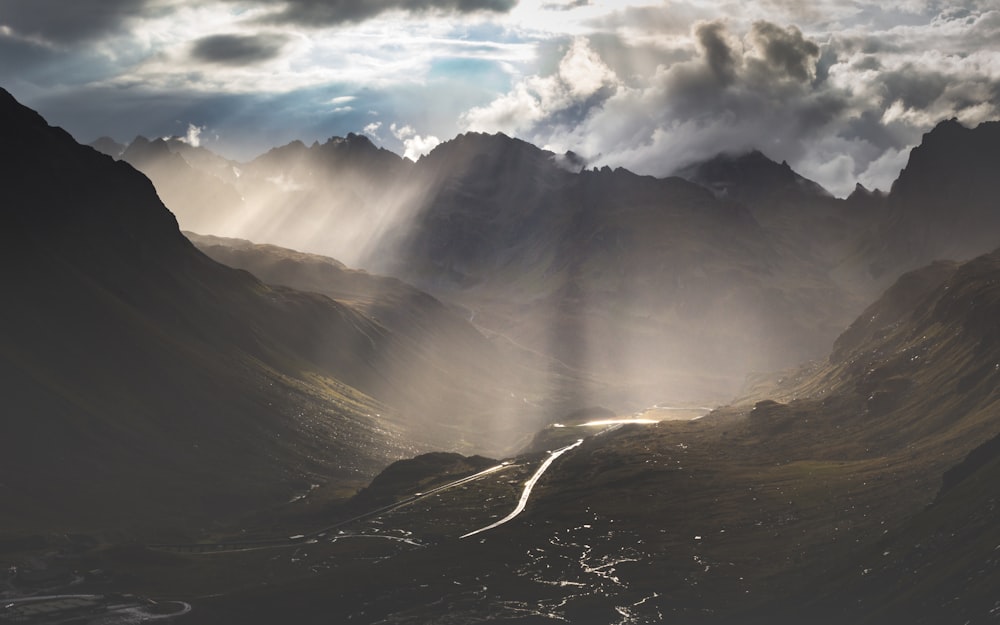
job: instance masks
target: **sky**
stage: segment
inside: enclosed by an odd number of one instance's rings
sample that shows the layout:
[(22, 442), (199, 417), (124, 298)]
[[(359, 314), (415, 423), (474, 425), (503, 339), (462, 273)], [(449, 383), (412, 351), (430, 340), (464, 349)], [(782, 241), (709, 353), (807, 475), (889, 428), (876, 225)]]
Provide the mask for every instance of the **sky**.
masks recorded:
[(503, 132), (557, 152), (574, 151), (591, 166), (611, 166), (659, 176), (721, 152), (738, 153), (757, 148), (843, 197), (858, 183), (887, 190), (921, 136), (941, 120), (956, 117), (968, 126), (1000, 118), (1000, 0), (809, 0), (680, 1), (599, 0), (0, 0), (0, 86), (85, 143), (105, 135), (126, 143), (136, 136), (181, 136), (233, 159), (244, 160), (296, 139), (310, 143), (353, 132), (367, 135), (377, 144), (414, 160), (462, 131)]

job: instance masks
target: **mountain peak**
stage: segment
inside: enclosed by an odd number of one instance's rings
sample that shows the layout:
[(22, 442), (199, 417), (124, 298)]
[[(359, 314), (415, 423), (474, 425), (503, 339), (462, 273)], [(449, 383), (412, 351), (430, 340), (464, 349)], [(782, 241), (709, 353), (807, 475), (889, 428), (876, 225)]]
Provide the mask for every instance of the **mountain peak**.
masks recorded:
[(885, 199), (886, 194), (878, 188), (870, 190), (861, 183), (857, 182), (854, 189), (846, 199), (849, 202), (854, 203), (875, 201), (873, 200), (881, 201)]
[(378, 149), (367, 136), (349, 132), (346, 137), (334, 136), (327, 140), (326, 145), (345, 145), (349, 147), (362, 149), (369, 148)]
[(554, 153), (517, 138), (510, 137), (502, 133), (491, 134), (476, 132), (468, 132), (457, 135), (454, 139), (441, 143), (418, 162), (421, 167), (440, 169), (444, 172), (475, 168), (487, 172), (511, 171), (517, 169), (527, 175), (551, 169), (559, 170), (564, 173), (575, 165), (575, 159), (570, 167), (564, 157), (561, 161)]
[(829, 197), (829, 193), (818, 184), (796, 173), (786, 161), (778, 163), (759, 150), (755, 149), (744, 153), (720, 153), (707, 160), (690, 164), (678, 170), (674, 174), (711, 190), (715, 195), (750, 203), (758, 202), (780, 193), (790, 193), (818, 197)]
[(907, 195), (915, 190), (926, 186), (929, 179), (937, 179), (942, 176), (954, 182), (970, 176), (974, 172), (992, 170), (1000, 163), (1000, 122), (989, 122), (981, 124), (975, 128), (968, 128), (954, 118), (941, 122), (922, 137), (921, 144), (911, 151), (909, 160), (892, 187), (892, 194), (896, 196)]
[(377, 146), (366, 136), (349, 132), (346, 137), (332, 136), (326, 143), (313, 145), (310, 150), (323, 155), (335, 162), (339, 162), (343, 159), (348, 159), (348, 162), (355, 162), (359, 159), (368, 162), (377, 162), (388, 171), (397, 167), (404, 166), (402, 157), (393, 152)]

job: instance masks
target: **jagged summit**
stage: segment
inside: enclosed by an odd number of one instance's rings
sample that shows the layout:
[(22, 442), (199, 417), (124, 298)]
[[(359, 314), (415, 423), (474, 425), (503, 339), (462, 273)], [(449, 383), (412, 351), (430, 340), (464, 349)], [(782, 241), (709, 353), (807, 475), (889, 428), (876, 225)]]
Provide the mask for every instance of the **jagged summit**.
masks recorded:
[[(963, 180), (977, 178), (982, 174), (991, 171), (995, 172), (1000, 164), (1000, 122), (986, 122), (969, 129), (954, 118), (940, 123), (929, 132), (924, 134), (920, 145), (912, 150), (906, 166), (892, 187), (891, 193), (897, 196), (920, 195), (927, 192), (940, 195), (946, 186), (953, 186), (959, 191)], [(990, 181), (996, 183), (996, 176), (985, 176)], [(945, 186), (934, 184), (938, 179), (945, 182)]]
[(867, 210), (885, 206), (887, 194), (879, 189), (870, 190), (862, 184), (859, 181), (852, 192), (845, 200), (846, 205), (852, 208)]
[(969, 129), (956, 120), (947, 120), (924, 135), (921, 144), (911, 151), (908, 162), (893, 185), (887, 198), (888, 216), (866, 243), (871, 257), (875, 260), (871, 263), (873, 275), (882, 276), (921, 265), (935, 258), (966, 259), (996, 248), (1000, 243), (1000, 212), (996, 210), (1000, 189), (1000, 122), (988, 122)]
[(377, 146), (366, 136), (349, 132), (346, 137), (334, 136), (322, 143), (317, 141), (308, 146), (298, 139), (282, 146), (273, 148), (246, 165), (252, 168), (256, 166), (285, 168), (302, 166), (317, 167), (324, 163), (323, 167), (359, 167), (365, 169), (365, 175), (383, 176), (396, 174), (404, 170), (408, 163), (402, 157), (391, 151)]
[(418, 160), (414, 167), (416, 174), (431, 179), (442, 180), (456, 175), (469, 176), (480, 179), (485, 186), (501, 177), (515, 176), (519, 180), (527, 182), (543, 177), (557, 177), (567, 175), (574, 169), (558, 161), (555, 154), (520, 139), (510, 137), (502, 133), (491, 134), (467, 131), (451, 140), (443, 142)]
[(776, 196), (789, 194), (818, 197), (829, 197), (830, 193), (818, 184), (796, 173), (785, 160), (779, 164), (758, 150), (740, 154), (721, 153), (707, 160), (690, 164), (677, 171), (675, 175), (689, 180), (709, 189), (718, 196), (753, 204)]

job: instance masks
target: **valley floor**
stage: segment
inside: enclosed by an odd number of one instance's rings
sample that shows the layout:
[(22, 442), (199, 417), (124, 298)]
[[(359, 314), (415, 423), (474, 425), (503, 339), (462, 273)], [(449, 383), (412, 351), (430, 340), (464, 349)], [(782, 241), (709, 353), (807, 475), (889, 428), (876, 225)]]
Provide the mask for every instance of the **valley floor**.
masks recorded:
[[(31, 594), (80, 593), (89, 611), (127, 593), (135, 610), (154, 605), (192, 606), (184, 623), (458, 623), (794, 623), (894, 622), (907, 589), (885, 584), (904, 572), (916, 582), (947, 573), (921, 569), (913, 560), (925, 553), (899, 539), (932, 501), (939, 486), (923, 460), (906, 453), (876, 455), (860, 450), (832, 450), (822, 441), (847, 424), (786, 422), (782, 436), (771, 433), (776, 418), (752, 413), (770, 409), (760, 404), (754, 411), (723, 409), (703, 419), (617, 423), (586, 427), (568, 422), (541, 432), (533, 447), (561, 451), (560, 458), (543, 450), (460, 474), (429, 475), (393, 492), (335, 505), (305, 497), (272, 515), (261, 515), (254, 526), (218, 531), (192, 545), (67, 545), (53, 556), (52, 545), (4, 557), (29, 564), (9, 580), (0, 621), (26, 623), (53, 622), (24, 611)], [(980, 570), (978, 583), (958, 592), (959, 602), (930, 604), (921, 622), (987, 622), (997, 614), (984, 588), (999, 576), (996, 557)], [(532, 475), (539, 477), (522, 513), (499, 526), (489, 527), (513, 511)], [(71, 613), (89, 623), (110, 623), (116, 611)], [(53, 573), (31, 583), (32, 563)], [(944, 601), (941, 596), (926, 595), (922, 603)], [(888, 608), (889, 620), (875, 617)], [(180, 609), (157, 617), (180, 616)]]

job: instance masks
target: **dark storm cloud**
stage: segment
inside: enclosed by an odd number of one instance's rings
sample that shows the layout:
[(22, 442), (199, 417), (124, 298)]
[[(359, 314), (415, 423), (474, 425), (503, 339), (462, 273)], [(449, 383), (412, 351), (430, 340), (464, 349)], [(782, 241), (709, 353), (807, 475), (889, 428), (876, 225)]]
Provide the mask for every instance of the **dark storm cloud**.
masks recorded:
[(0, 24), (8, 27), (20, 37), (35, 38), (58, 44), (72, 44), (94, 39), (123, 28), (128, 20), (143, 15), (149, 4), (149, 0), (3, 0), (0, 4)]
[(542, 8), (549, 10), (570, 10), (581, 7), (590, 5), (591, 4), (590, 0), (568, 0), (570, 1), (556, 2), (551, 2), (543, 3)]
[(736, 56), (729, 42), (725, 24), (720, 21), (712, 21), (697, 25), (694, 33), (697, 41), (704, 55), (706, 63), (712, 74), (721, 84), (731, 84), (735, 77), (736, 65)]
[(750, 40), (761, 53), (764, 59), (773, 70), (803, 82), (811, 80), (814, 76), (816, 63), (820, 55), (820, 49), (817, 44), (806, 39), (800, 30), (794, 26), (783, 28), (770, 22), (758, 21), (753, 23), (749, 36)]
[(925, 109), (936, 101), (944, 94), (947, 87), (955, 82), (955, 77), (949, 77), (937, 72), (922, 70), (910, 63), (897, 70), (883, 73), (880, 80), (887, 104), (899, 101), (908, 108)]
[(8, 80), (22, 73), (34, 72), (41, 66), (57, 57), (55, 52), (48, 47), (30, 42), (20, 41), (0, 36), (0, 78)]
[(882, 63), (877, 57), (873, 55), (863, 57), (852, 64), (852, 69), (862, 71), (870, 70), (875, 71), (882, 69)]
[(231, 65), (246, 65), (268, 60), (277, 57), (288, 40), (287, 36), (279, 35), (243, 35), (221, 34), (202, 38), (194, 42), (191, 52), (193, 58), (201, 61)]
[(517, 0), (284, 0), (279, 2), (261, 3), (275, 5), (277, 10), (264, 20), (273, 23), (294, 23), (306, 26), (321, 26), (363, 21), (383, 13), (396, 10), (417, 13), (437, 11), (456, 13), (466, 13), (483, 12), (504, 13), (509, 11), (517, 4)]
[[(786, 29), (767, 22), (755, 22), (743, 45), (728, 30), (724, 21), (696, 23), (693, 33), (699, 49), (699, 59), (676, 65), (665, 74), (665, 108), (674, 118), (687, 121), (700, 119), (707, 120), (727, 118), (739, 123), (773, 118), (775, 110), (780, 112), (776, 121), (787, 129), (795, 129), (807, 136), (836, 118), (846, 107), (845, 95), (832, 90), (816, 91), (811, 84), (820, 55), (819, 45), (807, 40), (795, 26)], [(775, 136), (787, 135), (789, 131), (776, 129)]]

